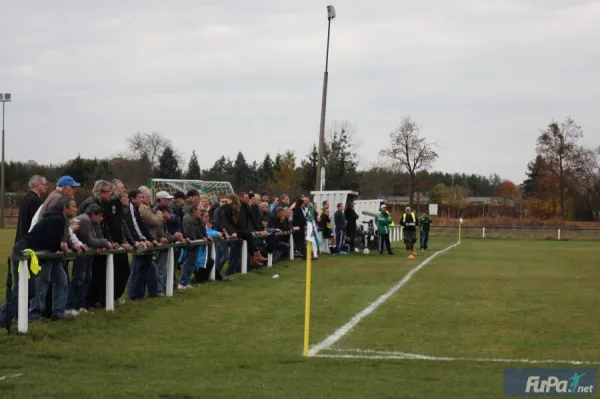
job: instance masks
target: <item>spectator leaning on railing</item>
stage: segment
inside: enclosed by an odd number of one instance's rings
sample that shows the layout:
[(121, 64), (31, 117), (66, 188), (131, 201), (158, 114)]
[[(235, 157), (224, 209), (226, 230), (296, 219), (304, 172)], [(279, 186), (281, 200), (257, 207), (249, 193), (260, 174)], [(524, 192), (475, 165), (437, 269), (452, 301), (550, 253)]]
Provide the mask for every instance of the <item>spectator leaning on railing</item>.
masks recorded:
[[(189, 208), (189, 212), (184, 216), (182, 224), (183, 237), (190, 241), (201, 240), (211, 240), (207, 236), (205, 228), (201, 220), (201, 211), (197, 205), (193, 205)], [(195, 247), (191, 248), (186, 248), (182, 256), (182, 269), (178, 289), (185, 289), (192, 288), (191, 281), (192, 275), (196, 269), (198, 257), (199, 247)]]
[[(29, 318), (33, 322), (41, 319), (44, 313), (46, 305), (46, 296), (49, 286), (52, 285), (52, 305), (51, 316), (53, 320), (65, 318), (65, 314), (68, 285), (67, 287), (68, 277), (62, 259), (46, 261), (44, 261), (36, 281), (36, 297), (32, 300)], [(51, 219), (51, 225), (47, 227), (47, 232), (52, 238), (48, 239), (42, 234), (36, 237), (32, 233), (33, 241), (40, 240), (48, 240), (46, 249), (56, 252), (60, 250), (67, 251), (69, 248), (66, 238), (68, 235), (69, 221), (77, 215), (77, 208), (75, 200), (71, 197), (67, 196), (62, 196), (54, 202), (54, 206), (43, 216), (41, 222), (47, 219)], [(80, 244), (78, 251), (88, 250), (84, 244)], [(62, 235), (58, 238), (58, 226), (61, 227)]]
[[(170, 233), (168, 229), (168, 222), (171, 218), (171, 210), (169, 204), (161, 204), (157, 206), (156, 215), (162, 218), (162, 223), (156, 228), (156, 239), (161, 243), (173, 243), (177, 241), (185, 241), (181, 232)], [(158, 296), (164, 296), (166, 293), (167, 273), (168, 249), (157, 251), (156, 260), (158, 268)]]
[[(195, 278), (197, 282), (202, 283), (208, 281), (209, 277), (214, 266), (215, 262), (210, 253), (210, 247), (207, 246), (199, 247), (197, 262), (197, 266), (195, 274)], [(201, 210), (201, 216), (202, 222), (206, 231), (206, 236), (213, 240), (220, 240), (224, 238), (224, 234), (214, 229), (209, 214), (208, 210)], [(229, 278), (225, 278), (221, 275), (220, 270), (215, 270), (215, 280), (226, 282), (232, 281)]]
[[(96, 258), (106, 261), (104, 256), (88, 256), (84, 257), (77, 257), (74, 262), (68, 291), (66, 315), (77, 316), (81, 313), (88, 313), (89, 304), (88, 301), (88, 293), (93, 272), (92, 265)], [(79, 228), (76, 234), (82, 243), (86, 244), (89, 248), (93, 248), (98, 250), (118, 247), (118, 244), (114, 245), (107, 239), (103, 237), (101, 227), (104, 215), (104, 208), (99, 204), (94, 203), (87, 206), (84, 214), (80, 215), (75, 218), (79, 223)], [(93, 300), (97, 298), (91, 297)]]
[[(275, 215), (271, 219), (271, 226), (276, 229), (282, 232), (290, 232), (292, 229), (291, 225), (285, 210), (283, 208), (279, 207), (275, 209)], [(287, 237), (277, 237), (277, 248), (280, 253), (280, 260), (286, 259), (289, 255), (290, 246)]]
[[(149, 296), (153, 297), (157, 296), (157, 280), (151, 281), (152, 261), (153, 257), (153, 253), (143, 253), (132, 256), (131, 271), (127, 286), (128, 295), (131, 301), (145, 299), (146, 289), (146, 285), (148, 282)], [(133, 238), (135, 242), (135, 246), (142, 249), (151, 247), (154, 243), (152, 241), (154, 240), (147, 227), (140, 215), (138, 209), (143, 200), (143, 196), (139, 190), (135, 189), (128, 192), (129, 202), (129, 211), (126, 215), (126, 221)]]
[[(92, 307), (103, 307), (105, 303), (106, 271), (106, 256), (93, 256), (90, 263), (91, 271), (91, 278), (89, 286), (89, 305)], [(79, 206), (78, 215), (84, 215), (88, 207), (92, 205), (98, 205), (104, 209), (108, 209), (111, 196), (111, 184), (107, 181), (99, 180), (95, 182), (92, 192), (92, 195), (82, 202)], [(97, 236), (108, 239), (110, 236), (106, 223), (101, 219), (99, 224), (95, 225), (97, 232)], [(80, 236), (78, 233), (78, 240)]]
[[(10, 296), (0, 310), (0, 325), (6, 325), (11, 322), (13, 318), (17, 316), (19, 284), (19, 262), (24, 259), (22, 251), (29, 250), (36, 252), (44, 251), (49, 252), (68, 251), (68, 244), (64, 241), (66, 227), (69, 220), (76, 215), (77, 209), (75, 201), (72, 197), (61, 197), (39, 222), (17, 242), (13, 248), (11, 257), (15, 278), (15, 282)], [(53, 260), (39, 260), (40, 270), (34, 270), (37, 256), (29, 261), (30, 268), (29, 275), (39, 272), (37, 280), (38, 284), (36, 297), (29, 303), (32, 307), (29, 317), (30, 321), (39, 320), (45, 307), (45, 295), (50, 281), (55, 287), (55, 295), (53, 299), (52, 320), (65, 319), (65, 313), (67, 289), (67, 276), (61, 262)]]
[[(158, 228), (162, 222), (162, 218), (154, 213), (151, 202), (151, 192), (149, 188), (145, 186), (141, 186), (139, 190), (142, 195), (142, 199), (137, 208), (143, 223), (147, 226), (150, 236), (155, 238)], [(164, 295), (164, 292), (160, 292), (159, 287), (159, 270), (158, 261), (160, 260), (165, 274), (166, 276), (166, 255), (165, 251), (160, 251), (152, 255), (152, 265), (147, 278), (148, 292), (151, 297)], [(163, 201), (170, 200), (170, 198), (164, 198), (165, 194), (172, 198), (167, 192), (161, 192), (162, 199), (158, 201)], [(160, 259), (158, 259), (159, 255), (160, 253)]]
[[(266, 259), (260, 253), (256, 247), (253, 237), (248, 230), (247, 212), (242, 213), (242, 205), (238, 196), (234, 195), (230, 195), (229, 198), (232, 202), (223, 206), (221, 216), (222, 223), (221, 227), (227, 231), (228, 235), (234, 238), (239, 238), (247, 242), (248, 250), (252, 254), (252, 258), (250, 261), (253, 266), (262, 266)], [(233, 258), (233, 253), (231, 257)]]
[[(215, 263), (216, 271), (222, 274), (222, 269), (225, 264), (229, 259), (229, 253), (230, 243), (225, 241), (221, 241), (216, 243), (216, 256)], [(221, 207), (231, 201), (225, 195), (219, 196), (219, 205), (214, 211), (212, 215), (213, 222), (213, 229), (224, 234), (226, 236), (228, 235), (221, 223)]]
[[(108, 232), (111, 241), (130, 251), (135, 242), (125, 220), (125, 213), (127, 211), (129, 204), (127, 193), (123, 184), (120, 180), (115, 179), (111, 183), (112, 196), (104, 210), (104, 222)], [(130, 273), (129, 262), (129, 258), (127, 254), (116, 254), (113, 256), (114, 264), (114, 299), (117, 300), (122, 296), (126, 288)], [(122, 297), (121, 304), (126, 300)]]

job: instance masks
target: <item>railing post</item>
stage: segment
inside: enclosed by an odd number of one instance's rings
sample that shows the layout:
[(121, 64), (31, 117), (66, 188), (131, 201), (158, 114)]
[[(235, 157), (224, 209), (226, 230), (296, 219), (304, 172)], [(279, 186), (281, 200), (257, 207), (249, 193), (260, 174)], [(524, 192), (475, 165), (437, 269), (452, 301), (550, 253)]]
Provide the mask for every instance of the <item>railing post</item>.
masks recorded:
[(404, 228), (400, 227), (400, 237), (399, 241), (403, 241), (403, 229)]
[[(216, 277), (216, 243), (212, 243), (210, 246), (210, 255), (213, 260), (214, 263), (209, 276), (209, 280), (211, 281), (215, 281)], [(206, 252), (208, 258), (208, 247)]]
[(561, 231), (562, 230), (558, 229), (557, 234), (557, 239), (560, 240), (561, 238)]
[[(29, 268), (27, 260), (23, 260), (19, 262), (19, 275), (18, 277), (19, 281), (18, 304), (18, 333), (28, 333), (28, 313), (29, 309), (28, 270)], [(10, 264), (9, 267), (13, 267)]]
[(168, 249), (166, 269), (167, 274), (166, 279), (166, 296), (173, 296), (174, 280), (175, 269), (174, 264), (175, 264), (174, 255), (174, 248), (172, 247)]
[(482, 227), (482, 238), (485, 238), (485, 227)]
[(273, 263), (273, 253), (268, 253), (267, 260), (267, 267), (272, 267)]
[(248, 248), (246, 240), (242, 240), (242, 245), (241, 264), (242, 262), (241, 269), (241, 273), (243, 274), (247, 274), (248, 258)]
[(293, 236), (293, 231), (292, 234), (289, 235), (289, 258), (290, 260), (294, 260), (294, 252), (295, 252)]
[(105, 305), (105, 311), (114, 311), (114, 254), (108, 254), (106, 258), (106, 274)]

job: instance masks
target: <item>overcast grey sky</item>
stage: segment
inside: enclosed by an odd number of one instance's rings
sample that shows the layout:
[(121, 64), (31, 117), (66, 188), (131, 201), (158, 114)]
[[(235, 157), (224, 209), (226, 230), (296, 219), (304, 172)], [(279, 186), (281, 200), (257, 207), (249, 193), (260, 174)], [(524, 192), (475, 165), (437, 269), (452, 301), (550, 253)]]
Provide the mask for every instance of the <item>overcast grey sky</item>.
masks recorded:
[[(188, 158), (194, 148), (199, 154), (201, 167), (209, 168), (220, 155), (233, 156), (241, 149), (249, 160), (261, 160), (265, 153), (292, 149), (303, 158), (318, 136), (327, 28), (326, 2), (270, 0), (84, 1), (0, 0), (2, 38), (0, 42), (0, 91), (14, 93), (6, 112), (7, 159), (43, 162), (62, 162), (75, 155), (104, 157), (125, 150), (125, 138), (137, 131), (163, 133)], [(337, 17), (332, 24), (327, 125), (347, 119), (356, 129), (362, 166), (368, 166), (389, 140), (388, 135), (406, 114), (423, 125), (423, 135), (440, 143), (438, 169), (449, 172), (494, 173), (521, 182), (527, 162), (533, 157), (537, 132), (552, 120), (572, 116), (584, 128), (586, 144), (600, 144), (598, 105), (600, 101), (600, 1), (560, 0), (422, 0), (418, 1), (382, 0), (372, 3), (359, 0), (336, 1)]]

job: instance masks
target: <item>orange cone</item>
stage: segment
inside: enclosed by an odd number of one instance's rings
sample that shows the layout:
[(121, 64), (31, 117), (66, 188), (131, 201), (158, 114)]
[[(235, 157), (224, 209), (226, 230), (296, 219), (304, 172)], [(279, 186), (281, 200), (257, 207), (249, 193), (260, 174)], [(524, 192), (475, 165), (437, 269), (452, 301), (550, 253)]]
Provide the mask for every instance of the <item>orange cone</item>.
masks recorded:
[(412, 256), (417, 256), (417, 252), (415, 250), (412, 254)]
[(409, 255), (408, 258), (409, 259), (413, 259), (416, 258), (412, 255)]

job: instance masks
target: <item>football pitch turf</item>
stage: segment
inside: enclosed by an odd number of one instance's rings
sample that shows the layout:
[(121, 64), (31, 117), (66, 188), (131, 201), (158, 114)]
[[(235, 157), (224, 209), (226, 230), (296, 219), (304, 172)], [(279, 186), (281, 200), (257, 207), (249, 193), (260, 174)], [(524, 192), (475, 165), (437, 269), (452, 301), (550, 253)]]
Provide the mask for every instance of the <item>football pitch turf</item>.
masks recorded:
[[(305, 264), (300, 260), (277, 263), (273, 268), (234, 277), (233, 283), (212, 283), (169, 297), (117, 305), (115, 313), (97, 312), (64, 322), (31, 324), (28, 336), (0, 334), (0, 398), (314, 398), (503, 398), (502, 383), (504, 368), (537, 367), (575, 367), (574, 362), (600, 365), (600, 347), (595, 310), (600, 302), (598, 248), (596, 242), (469, 239), (423, 263), (427, 258), (455, 243), (452, 239), (433, 238), (430, 251), (410, 260), (398, 245), (395, 256), (377, 255), (325, 256), (313, 263), (311, 330), (312, 357), (302, 358), (304, 316)], [(14, 231), (0, 231), (0, 255), (8, 256)], [(543, 362), (528, 365), (525, 360)], [(0, 268), (5, 277), (6, 264)]]

